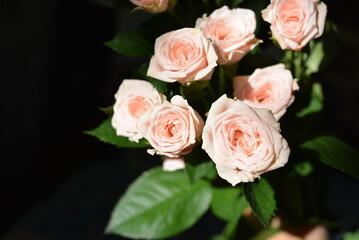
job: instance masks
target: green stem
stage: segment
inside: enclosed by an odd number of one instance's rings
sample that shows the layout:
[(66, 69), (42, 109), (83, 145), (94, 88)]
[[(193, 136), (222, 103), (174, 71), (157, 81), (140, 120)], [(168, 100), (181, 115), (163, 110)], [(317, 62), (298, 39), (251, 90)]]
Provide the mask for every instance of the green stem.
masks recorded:
[(228, 78), (232, 80), (235, 76), (237, 72), (238, 66), (238, 62), (236, 62), (236, 63), (228, 65), (226, 65), (224, 66), (225, 70), (225, 72)]
[(295, 52), (294, 55), (293, 63), (294, 63), (295, 74), (295, 78), (300, 79), (302, 79), (303, 75), (303, 56), (301, 52)]

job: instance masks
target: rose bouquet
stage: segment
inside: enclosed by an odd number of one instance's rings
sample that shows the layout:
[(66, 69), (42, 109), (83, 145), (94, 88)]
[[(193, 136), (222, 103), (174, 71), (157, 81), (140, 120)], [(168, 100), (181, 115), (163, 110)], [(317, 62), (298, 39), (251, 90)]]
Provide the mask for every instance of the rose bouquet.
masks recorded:
[(133, 7), (153, 15), (135, 29), (122, 32), (106, 44), (114, 50), (129, 57), (150, 56), (148, 60), (127, 79), (120, 81), (113, 106), (105, 109), (109, 116), (98, 128), (87, 132), (103, 141), (123, 148), (145, 148), (150, 155), (159, 155), (158, 164), (162, 166), (147, 171), (132, 183), (116, 205), (105, 232), (138, 239), (158, 239), (171, 237), (184, 231), (193, 225), (209, 210), (226, 223), (223, 231), (212, 239), (295, 239), (299, 237), (306, 239), (328, 239), (327, 231), (323, 224), (327, 223), (326, 215), (306, 207), (309, 201), (305, 191), (306, 186), (316, 181), (321, 172), (323, 163), (358, 178), (359, 174), (359, 155), (356, 150), (319, 127), (324, 100), (321, 84), (323, 80), (316, 77), (316, 73), (325, 66), (325, 50), (330, 39), (326, 37), (336, 35), (336, 25), (326, 19), (327, 7), (323, 2), (316, 0), (273, 0), (269, 3), (265, 1), (227, 0), (197, 0), (147, 0), (114, 1), (92, 0), (98, 3), (115, 7)]

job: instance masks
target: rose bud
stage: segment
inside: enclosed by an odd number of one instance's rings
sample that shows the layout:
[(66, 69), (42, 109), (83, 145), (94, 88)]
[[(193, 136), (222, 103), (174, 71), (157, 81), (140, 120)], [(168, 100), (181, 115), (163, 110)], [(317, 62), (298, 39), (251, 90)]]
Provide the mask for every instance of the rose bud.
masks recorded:
[(130, 0), (131, 2), (137, 6), (145, 11), (152, 13), (157, 13), (162, 12), (167, 10), (169, 4), (169, 0)]
[(163, 160), (163, 170), (166, 171), (170, 172), (183, 169), (185, 168), (185, 159), (183, 157), (179, 157), (175, 158), (164, 157)]

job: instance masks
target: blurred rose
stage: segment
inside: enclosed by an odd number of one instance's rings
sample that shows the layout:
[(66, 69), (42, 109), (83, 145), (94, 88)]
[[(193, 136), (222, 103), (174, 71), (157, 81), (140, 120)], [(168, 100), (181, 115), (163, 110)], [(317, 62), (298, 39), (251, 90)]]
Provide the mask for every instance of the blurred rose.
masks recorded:
[(122, 136), (129, 137), (129, 140), (136, 142), (143, 137), (137, 129), (136, 125), (139, 118), (144, 112), (151, 110), (157, 105), (161, 104), (164, 100), (164, 98), (149, 82), (141, 80), (123, 80), (123, 81), (115, 95), (116, 102), (113, 108), (114, 112), (112, 119), (112, 125), (115, 129), (117, 135)]
[(254, 32), (256, 28), (256, 21), (254, 12), (249, 9), (243, 9), (239, 8), (230, 10), (226, 5), (221, 8), (216, 10), (208, 17), (204, 16), (203, 18), (197, 20), (196, 27), (200, 28), (208, 38), (209, 38), (213, 41), (218, 57), (218, 63), (221, 65), (231, 64), (237, 62), (259, 43), (259, 40), (255, 38)]
[(271, 0), (270, 5), (262, 11), (262, 15), (263, 19), (271, 24), (271, 29), (273, 37), (278, 41), (282, 49), (291, 49), (299, 52), (309, 41), (322, 35), (324, 28), (325, 21), (327, 10), (327, 6), (322, 2), (318, 0)]
[(162, 104), (154, 108), (152, 112), (148, 112), (143, 115), (138, 122), (137, 126), (142, 135), (148, 140), (154, 149), (147, 151), (151, 154), (155, 153), (173, 158), (180, 157), (181, 155), (185, 155), (192, 151), (192, 149), (199, 137), (202, 131), (204, 123), (200, 115), (195, 111), (193, 109), (184, 98), (176, 94), (171, 100), (171, 102), (166, 101)]
[(157, 38), (155, 45), (155, 53), (151, 60), (147, 75), (167, 82), (173, 82), (177, 81), (183, 84), (187, 82), (191, 82), (201, 80), (208, 80), (210, 79), (217, 61), (217, 56), (213, 47), (209, 40), (206, 38), (201, 30), (193, 28), (185, 28), (167, 33)]
[(169, 0), (130, 0), (132, 3), (144, 10), (152, 13), (156, 13), (166, 11), (169, 3)]
[(294, 100), (293, 92), (299, 89), (296, 79), (293, 79), (291, 72), (285, 68), (284, 64), (279, 64), (261, 69), (256, 69), (252, 75), (248, 76), (239, 76), (235, 77), (233, 82), (234, 88), (234, 96), (245, 103), (253, 107), (270, 109), (278, 121), (281, 118), (286, 111), (286, 110)]
[(163, 170), (166, 171), (170, 172), (183, 169), (185, 168), (185, 164), (184, 159), (183, 157), (178, 157), (176, 158), (164, 158), (163, 163)]
[(260, 177), (262, 173), (276, 169), (285, 165), (288, 160), (290, 150), (286, 141), (279, 132), (280, 130), (279, 125), (271, 112), (265, 109), (258, 109), (252, 108), (239, 100), (231, 99), (224, 95), (216, 101), (211, 106), (202, 134), (203, 143), (202, 147), (208, 154), (215, 163), (219, 176), (232, 184), (233, 186), (241, 182), (252, 182), (256, 178)]
[(269, 240), (296, 240), (300, 239), (305, 240), (328, 240), (329, 238), (328, 232), (326, 228), (324, 226), (320, 225), (317, 225), (305, 228), (303, 228), (299, 229), (301, 230), (296, 230), (295, 232), (282, 230), (274, 235), (266, 239)]

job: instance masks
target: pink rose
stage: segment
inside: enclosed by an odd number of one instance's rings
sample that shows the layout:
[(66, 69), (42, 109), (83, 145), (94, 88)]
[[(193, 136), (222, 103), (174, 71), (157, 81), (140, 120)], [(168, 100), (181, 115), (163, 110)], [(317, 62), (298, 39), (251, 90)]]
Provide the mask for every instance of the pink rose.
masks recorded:
[(256, 28), (256, 23), (255, 14), (252, 10), (239, 8), (230, 10), (226, 5), (221, 8), (216, 10), (208, 17), (204, 16), (203, 18), (197, 20), (196, 27), (200, 28), (203, 31), (207, 38), (209, 38), (213, 41), (218, 57), (219, 57), (218, 62), (221, 65), (231, 64), (239, 61), (243, 57), (261, 41), (255, 38), (254, 32)]
[(269, 240), (296, 240), (300, 239), (305, 240), (328, 240), (329, 238), (328, 230), (322, 225), (314, 225), (316, 226), (312, 226), (304, 228), (296, 228), (295, 231), (286, 231), (282, 230), (274, 235), (266, 239)]
[(235, 77), (233, 82), (234, 88), (234, 96), (250, 106), (258, 108), (264, 108), (271, 110), (277, 120), (280, 119), (294, 100), (293, 92), (299, 89), (296, 79), (293, 79), (291, 72), (285, 68), (284, 64), (279, 64), (261, 69), (256, 69), (252, 75), (248, 76), (239, 76)]
[(166, 101), (162, 104), (154, 108), (152, 112), (148, 112), (143, 115), (138, 122), (137, 126), (140, 132), (150, 143), (154, 149), (147, 151), (151, 154), (156, 154), (165, 155), (172, 158), (176, 158), (189, 153), (199, 138), (203, 128), (204, 122), (200, 115), (195, 111), (193, 109), (184, 98), (176, 94), (171, 100), (171, 102)]
[(155, 46), (155, 54), (151, 59), (147, 75), (167, 82), (173, 82), (177, 81), (183, 84), (187, 82), (191, 82), (201, 80), (209, 80), (212, 74), (218, 58), (210, 41), (206, 38), (201, 30), (193, 28), (185, 28), (170, 32), (169, 32), (156, 39)]
[(325, 21), (327, 10), (327, 6), (318, 0), (271, 0), (271, 2), (266, 9), (262, 10), (262, 15), (263, 19), (271, 24), (271, 29), (273, 37), (277, 40), (282, 49), (291, 49), (299, 52), (309, 41), (322, 35), (324, 28)]
[(115, 129), (117, 135), (122, 136), (129, 137), (129, 140), (136, 142), (143, 137), (137, 129), (136, 125), (139, 118), (144, 112), (152, 110), (155, 106), (161, 104), (164, 100), (164, 96), (159, 93), (149, 82), (141, 80), (123, 80), (123, 81), (115, 95), (116, 102), (113, 108), (114, 112), (112, 119), (112, 125)]
[(252, 182), (256, 178), (260, 177), (262, 173), (276, 169), (285, 165), (288, 160), (290, 150), (286, 141), (280, 133), (279, 124), (271, 112), (265, 109), (260, 109), (252, 108), (239, 100), (231, 99), (224, 95), (216, 101), (211, 106), (202, 134), (203, 143), (202, 147), (216, 164), (217, 171), (220, 177), (226, 180), (234, 186), (241, 182)]
[(176, 158), (164, 158), (163, 165), (163, 170), (166, 171), (170, 172), (183, 169), (185, 168), (185, 164), (184, 159), (183, 157), (178, 157)]
[(169, 3), (169, 0), (130, 0), (131, 2), (140, 8), (148, 12), (155, 13), (166, 11)]

